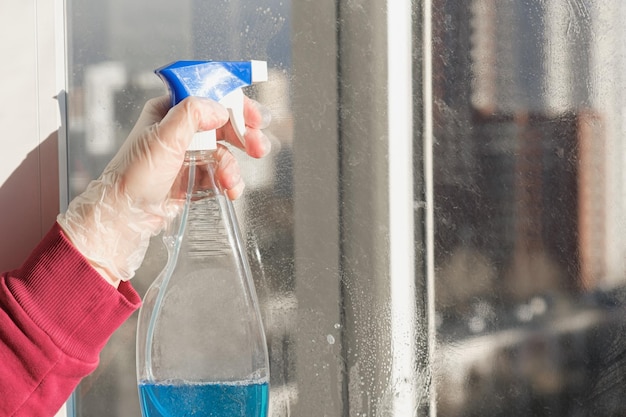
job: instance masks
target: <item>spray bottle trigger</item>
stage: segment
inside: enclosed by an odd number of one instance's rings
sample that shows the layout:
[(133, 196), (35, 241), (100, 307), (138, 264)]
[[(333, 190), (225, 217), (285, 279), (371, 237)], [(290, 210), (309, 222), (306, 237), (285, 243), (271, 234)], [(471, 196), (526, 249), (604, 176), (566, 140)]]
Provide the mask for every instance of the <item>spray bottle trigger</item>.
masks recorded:
[[(218, 102), (228, 109), (230, 122), (242, 145), (246, 146), (244, 137), (245, 131), (245, 122), (243, 114), (243, 105), (244, 95), (242, 89), (238, 88), (223, 97), (223, 98)], [(194, 136), (187, 150), (207, 150), (216, 149), (216, 130), (197, 132)]]
[(244, 135), (246, 130), (245, 121), (243, 112), (244, 94), (242, 88), (237, 88), (223, 97), (219, 102), (225, 107), (226, 107), (229, 113), (230, 122), (242, 145), (245, 145)]

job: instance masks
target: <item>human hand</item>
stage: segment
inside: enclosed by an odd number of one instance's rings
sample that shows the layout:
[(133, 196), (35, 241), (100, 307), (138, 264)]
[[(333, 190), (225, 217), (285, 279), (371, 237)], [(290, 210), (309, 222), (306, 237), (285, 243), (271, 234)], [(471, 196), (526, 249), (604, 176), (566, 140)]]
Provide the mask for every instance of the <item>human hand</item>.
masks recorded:
[[(246, 122), (245, 145), (240, 142), (228, 120), (228, 112), (224, 107), (212, 100), (190, 97), (170, 109), (169, 97), (161, 97), (148, 101), (128, 138), (97, 180), (91, 182), (85, 191), (71, 202), (66, 212), (59, 215), (57, 220), (68, 237), (77, 248), (112, 285), (117, 286), (120, 280), (130, 280), (142, 262), (149, 244), (150, 237), (159, 233), (167, 222), (166, 198), (182, 165), (186, 150), (195, 132), (217, 129), (217, 137), (245, 150), (248, 155), (258, 158), (265, 156), (270, 151), (270, 141), (261, 131), (270, 124), (270, 116), (266, 109), (254, 101), (246, 97), (244, 101), (244, 117)], [(241, 196), (244, 186), (236, 159), (224, 145), (218, 143), (216, 178), (231, 200)]]

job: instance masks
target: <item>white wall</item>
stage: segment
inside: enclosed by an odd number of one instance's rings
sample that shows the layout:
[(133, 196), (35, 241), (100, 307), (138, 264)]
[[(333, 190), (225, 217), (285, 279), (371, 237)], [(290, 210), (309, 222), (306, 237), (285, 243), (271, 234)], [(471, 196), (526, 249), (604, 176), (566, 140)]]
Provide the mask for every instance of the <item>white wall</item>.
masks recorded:
[(3, 96), (0, 105), (0, 270), (4, 271), (19, 266), (30, 251), (51, 226), (59, 209), (59, 166), (57, 132), (60, 120), (58, 103), (55, 97), (63, 83), (64, 74), (57, 74), (57, 67), (63, 71), (63, 65), (59, 66), (56, 57), (63, 43), (56, 40), (62, 31), (59, 7), (63, 1), (37, 0), (1, 0), (0, 5), (0, 50), (2, 54), (2, 64), (0, 68), (0, 82)]

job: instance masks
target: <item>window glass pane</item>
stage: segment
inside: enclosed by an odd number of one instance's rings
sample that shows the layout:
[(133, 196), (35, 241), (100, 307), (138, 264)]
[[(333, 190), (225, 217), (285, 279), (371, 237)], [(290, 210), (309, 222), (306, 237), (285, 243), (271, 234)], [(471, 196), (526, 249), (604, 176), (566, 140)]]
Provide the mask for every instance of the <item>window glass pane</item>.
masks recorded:
[(438, 343), (436, 370), (438, 416), (531, 416), (622, 415), (626, 409), (622, 393), (624, 377), (623, 305), (626, 271), (624, 151), (625, 83), (624, 19), (626, 7), (622, 1), (482, 0), (467, 1), (433, 0), (433, 77), (434, 166), (436, 297)]
[[(143, 0), (128, 2), (123, 0), (103, 1), (93, 0), (83, 1), (67, 0), (69, 80), (68, 160), (70, 198), (82, 192), (90, 180), (96, 178), (127, 136), (147, 99), (166, 93), (165, 87), (152, 70), (176, 60), (239, 60), (256, 59), (269, 61), (269, 82), (246, 91), (272, 111), (273, 121), (270, 132), (273, 148), (271, 155), (261, 160), (252, 160), (236, 150), (247, 186), (244, 198), (236, 202), (265, 318), (271, 355), (272, 407), (285, 410), (294, 399), (289, 389), (290, 377), (286, 369), (293, 366), (293, 349), (286, 329), (290, 327), (289, 316), (295, 307), (293, 278), (292, 121), (290, 100), (291, 56), (291, 3), (280, 0), (200, 1), (196, 0), (170, 1)], [(135, 314), (112, 338), (103, 351), (98, 369), (80, 384), (74, 395), (74, 408), (77, 416), (140, 416), (135, 376)], [(146, 260), (132, 282), (141, 296), (164, 265), (166, 253), (157, 236), (148, 252)]]

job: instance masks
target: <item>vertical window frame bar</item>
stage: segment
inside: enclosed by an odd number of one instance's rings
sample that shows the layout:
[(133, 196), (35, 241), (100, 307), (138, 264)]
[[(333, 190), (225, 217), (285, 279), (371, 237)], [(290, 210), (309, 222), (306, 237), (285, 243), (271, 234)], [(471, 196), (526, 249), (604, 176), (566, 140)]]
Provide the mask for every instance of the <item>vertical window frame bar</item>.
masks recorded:
[(412, 24), (411, 0), (389, 0), (387, 4), (388, 125), (389, 191), (389, 254), (390, 294), (392, 353), (391, 383), (396, 393), (393, 398), (393, 416), (415, 416), (418, 406), (417, 400), (419, 388), (416, 384), (415, 367), (417, 360), (417, 322), (414, 247), (413, 172), (413, 141)]

